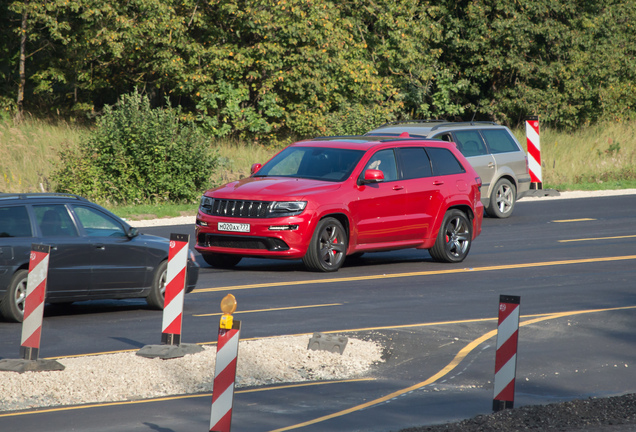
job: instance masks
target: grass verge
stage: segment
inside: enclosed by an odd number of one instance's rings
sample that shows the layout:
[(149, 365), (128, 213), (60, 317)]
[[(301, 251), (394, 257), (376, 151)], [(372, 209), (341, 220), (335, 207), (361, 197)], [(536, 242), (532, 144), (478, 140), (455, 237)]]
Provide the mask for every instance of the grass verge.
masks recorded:
[[(636, 122), (624, 123), (606, 123), (583, 128), (570, 134), (547, 128), (540, 129), (543, 187), (561, 190), (595, 190), (636, 188)], [(53, 124), (35, 119), (29, 119), (17, 125), (9, 120), (0, 120), (0, 192), (31, 192), (54, 191), (56, 186), (49, 183), (50, 174), (56, 169), (59, 159), (58, 154), (61, 149), (75, 146), (91, 132), (88, 128), (62, 122)], [(210, 188), (248, 176), (253, 163), (264, 163), (280, 149), (253, 143), (226, 140), (210, 140), (210, 145), (216, 149), (219, 156), (218, 164), (214, 172), (210, 173)], [(122, 217), (133, 220), (137, 219), (171, 217), (196, 214), (198, 203), (182, 204), (162, 203), (119, 206), (108, 206), (110, 210)], [(513, 131), (525, 150), (526, 141), (524, 128), (517, 128)]]

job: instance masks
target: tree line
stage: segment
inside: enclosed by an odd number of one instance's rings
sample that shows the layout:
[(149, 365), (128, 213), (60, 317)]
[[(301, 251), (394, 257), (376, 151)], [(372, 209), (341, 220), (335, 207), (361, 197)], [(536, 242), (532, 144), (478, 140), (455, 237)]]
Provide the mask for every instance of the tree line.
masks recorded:
[(542, 121), (560, 128), (573, 128), (600, 121), (633, 119), (636, 105), (636, 2), (632, 0), (427, 0), (133, 0), (105, 2), (101, 0), (25, 0), (1, 2), (0, 47), (0, 113), (15, 115), (23, 110), (41, 115), (58, 115), (90, 118), (137, 88), (157, 107), (167, 99), (180, 110), (181, 117), (213, 136), (269, 140), (307, 136), (362, 133), (387, 121), (416, 118), (481, 119), (516, 125), (528, 115), (540, 114)]

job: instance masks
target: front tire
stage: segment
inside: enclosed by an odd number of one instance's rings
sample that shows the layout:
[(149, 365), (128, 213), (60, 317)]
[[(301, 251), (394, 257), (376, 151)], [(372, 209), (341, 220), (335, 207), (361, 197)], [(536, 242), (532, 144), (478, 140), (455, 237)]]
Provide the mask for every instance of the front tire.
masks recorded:
[(242, 256), (238, 255), (223, 254), (213, 253), (202, 253), (202, 256), (205, 262), (209, 265), (216, 268), (227, 269), (233, 268), (235, 266), (242, 260)]
[(22, 322), (24, 318), (24, 310), (27, 293), (28, 270), (18, 270), (12, 277), (4, 297), (0, 303), (0, 312), (5, 319), (14, 322)]
[(485, 209), (487, 214), (492, 217), (501, 218), (507, 218), (512, 214), (516, 201), (516, 187), (507, 179), (503, 178), (498, 180), (493, 190), (488, 204)]
[(472, 224), (463, 212), (456, 209), (447, 212), (434, 245), (429, 251), (434, 260), (441, 262), (455, 263), (463, 261), (469, 252), (472, 241)]
[(167, 261), (162, 261), (157, 268), (157, 270), (155, 273), (151, 290), (150, 294), (146, 298), (147, 303), (154, 309), (163, 310), (165, 301), (165, 293), (167, 281)]
[(326, 272), (335, 272), (342, 266), (345, 260), (348, 240), (347, 235), (341, 223), (335, 218), (328, 217), (319, 221), (313, 235), (308, 249), (303, 261), (308, 270)]

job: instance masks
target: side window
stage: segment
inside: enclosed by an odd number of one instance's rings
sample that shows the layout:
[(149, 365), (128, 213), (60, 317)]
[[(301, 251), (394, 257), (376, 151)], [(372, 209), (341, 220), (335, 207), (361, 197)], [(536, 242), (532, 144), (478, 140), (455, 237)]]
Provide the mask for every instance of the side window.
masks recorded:
[(441, 176), (463, 173), (466, 171), (450, 150), (442, 148), (430, 147), (426, 149), (432, 162), (433, 170), (433, 174), (436, 176)]
[(393, 149), (387, 149), (385, 150), (381, 150), (375, 153), (371, 158), (364, 169), (364, 171), (371, 169), (379, 170), (383, 172), (385, 181), (393, 181), (397, 180), (397, 174), (395, 154)]
[(67, 208), (63, 205), (38, 205), (33, 207), (36, 216), (36, 220), (44, 237), (74, 237), (78, 236), (77, 230), (68, 212)]
[(454, 131), (456, 146), (464, 156), (467, 157), (485, 155), (489, 153), (482, 138), (477, 130)]
[(403, 179), (410, 179), (428, 177), (432, 176), (431, 166), (429, 157), (423, 147), (407, 147), (399, 149), (401, 167)]
[(516, 143), (510, 135), (505, 129), (487, 129), (481, 131), (486, 141), (491, 153), (500, 153), (520, 151)]
[(5, 237), (32, 237), (32, 231), (29, 216), (25, 206), (11, 206), (7, 207), (0, 207), (0, 238)]
[(451, 142), (453, 141), (452, 135), (449, 133), (444, 133), (435, 137), (436, 139), (440, 139), (444, 141)]
[(122, 226), (115, 220), (109, 216), (93, 208), (81, 206), (73, 206), (74, 210), (87, 235), (91, 237), (125, 237), (126, 234)]

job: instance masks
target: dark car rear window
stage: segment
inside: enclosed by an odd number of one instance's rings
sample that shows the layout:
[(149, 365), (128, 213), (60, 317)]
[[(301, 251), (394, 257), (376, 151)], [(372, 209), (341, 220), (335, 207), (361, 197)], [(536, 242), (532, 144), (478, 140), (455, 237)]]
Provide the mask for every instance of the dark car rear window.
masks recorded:
[(32, 237), (32, 231), (28, 213), (25, 206), (10, 206), (8, 207), (0, 207), (0, 237)]
[(449, 149), (430, 147), (426, 149), (426, 150), (431, 160), (433, 168), (433, 175), (438, 176), (457, 174), (466, 172), (464, 168)]

